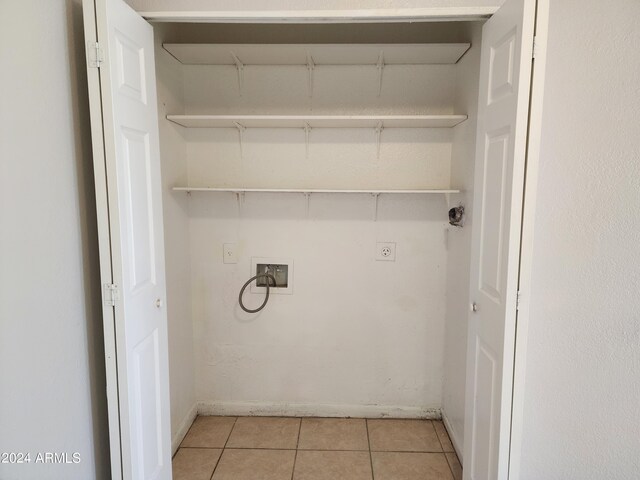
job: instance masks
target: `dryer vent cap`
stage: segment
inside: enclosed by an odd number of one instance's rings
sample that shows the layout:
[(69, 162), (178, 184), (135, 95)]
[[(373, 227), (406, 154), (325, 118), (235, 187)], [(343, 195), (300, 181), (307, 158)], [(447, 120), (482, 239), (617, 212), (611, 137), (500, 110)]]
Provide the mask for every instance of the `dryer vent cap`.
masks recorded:
[(464, 206), (460, 205), (457, 207), (451, 208), (449, 211), (449, 223), (454, 226), (462, 227), (464, 223)]

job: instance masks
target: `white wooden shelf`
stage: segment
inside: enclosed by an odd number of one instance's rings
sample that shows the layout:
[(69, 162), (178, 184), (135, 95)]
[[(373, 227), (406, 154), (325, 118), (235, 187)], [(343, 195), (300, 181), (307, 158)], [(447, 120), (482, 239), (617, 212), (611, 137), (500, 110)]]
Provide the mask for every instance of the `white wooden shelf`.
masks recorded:
[(403, 115), (369, 116), (323, 115), (310, 116), (298, 115), (166, 115), (168, 120), (187, 128), (326, 128), (451, 128), (466, 120), (467, 115)]
[(197, 192), (217, 192), (240, 193), (292, 193), (311, 194), (315, 193), (330, 194), (369, 194), (373, 195), (386, 194), (453, 194), (462, 192), (456, 189), (299, 189), (277, 189), (233, 187), (199, 187), (177, 186), (172, 188), (174, 191)]
[(175, 186), (172, 190), (186, 192), (190, 194), (194, 192), (232, 193), (236, 195), (239, 212), (241, 212), (244, 201), (244, 197), (246, 193), (270, 193), (303, 194), (306, 198), (306, 213), (308, 218), (309, 212), (309, 205), (311, 194), (366, 194), (372, 196), (373, 206), (373, 220), (377, 222), (378, 212), (378, 199), (381, 194), (406, 194), (413, 195), (436, 194), (443, 194), (448, 208), (451, 204), (451, 194), (461, 193), (461, 191), (456, 189), (277, 189), (255, 188), (213, 187), (195, 187)]
[(182, 64), (209, 65), (288, 65), (311, 66), (334, 65), (413, 65), (436, 64), (455, 64), (470, 47), (470, 43), (394, 44), (187, 44), (167, 43), (162, 46)]

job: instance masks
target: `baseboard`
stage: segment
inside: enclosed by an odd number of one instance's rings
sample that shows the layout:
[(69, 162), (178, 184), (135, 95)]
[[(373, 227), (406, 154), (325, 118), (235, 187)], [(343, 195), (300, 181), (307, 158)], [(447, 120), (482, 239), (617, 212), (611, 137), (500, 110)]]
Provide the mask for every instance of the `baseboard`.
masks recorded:
[(172, 439), (171, 445), (172, 451), (172, 456), (178, 450), (179, 446), (186, 435), (189, 429), (196, 417), (198, 413), (198, 405), (195, 403), (185, 416), (179, 426), (177, 431)]
[(200, 401), (197, 410), (199, 415), (244, 416), (263, 416), (334, 417), (385, 418), (410, 418), (441, 419), (441, 408), (380, 405), (347, 405), (325, 404), (286, 404), (239, 402), (212, 402)]
[(463, 447), (462, 440), (458, 432), (454, 430), (451, 424), (446, 415), (446, 411), (442, 410), (442, 419), (446, 429), (448, 433), (454, 448), (461, 463), (462, 463), (463, 459)]

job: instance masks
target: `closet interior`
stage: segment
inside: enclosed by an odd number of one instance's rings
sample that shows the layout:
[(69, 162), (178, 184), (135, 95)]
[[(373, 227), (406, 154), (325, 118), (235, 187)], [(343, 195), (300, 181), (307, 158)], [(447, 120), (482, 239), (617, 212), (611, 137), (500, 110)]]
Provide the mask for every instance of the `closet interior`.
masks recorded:
[[(281, 25), (154, 23), (155, 51), (162, 172), (172, 436), (178, 443), (193, 419), (194, 405), (198, 414), (443, 418), (459, 454), (463, 451), (469, 279), (476, 124), (482, 21), (444, 22)], [(272, 291), (267, 306), (258, 314), (243, 313), (238, 304), (239, 289), (250, 276), (255, 258), (282, 259), (290, 264), (288, 292)], [(248, 306), (260, 305), (264, 293), (247, 290), (243, 299)], [(464, 206), (464, 212), (455, 226), (449, 223), (449, 209)]]

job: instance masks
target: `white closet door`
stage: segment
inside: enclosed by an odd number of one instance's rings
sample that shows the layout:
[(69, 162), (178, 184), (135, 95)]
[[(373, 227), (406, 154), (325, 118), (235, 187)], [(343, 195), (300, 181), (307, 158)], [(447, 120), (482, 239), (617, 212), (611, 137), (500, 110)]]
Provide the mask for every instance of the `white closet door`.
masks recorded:
[(171, 479), (170, 425), (167, 329), (162, 208), (153, 28), (122, 0), (95, 0), (95, 18), (98, 38), (104, 57), (100, 70), (100, 86), (106, 174), (113, 283), (118, 287), (118, 298), (115, 304), (115, 344), (118, 377), (117, 381), (123, 478), (132, 480)]
[(528, 120), (528, 109), (535, 14), (535, 0), (507, 0), (483, 27), (477, 141), (470, 297), (473, 302), (469, 322), (464, 460), (464, 479), (504, 479), (508, 477), (512, 387), (521, 219)]

